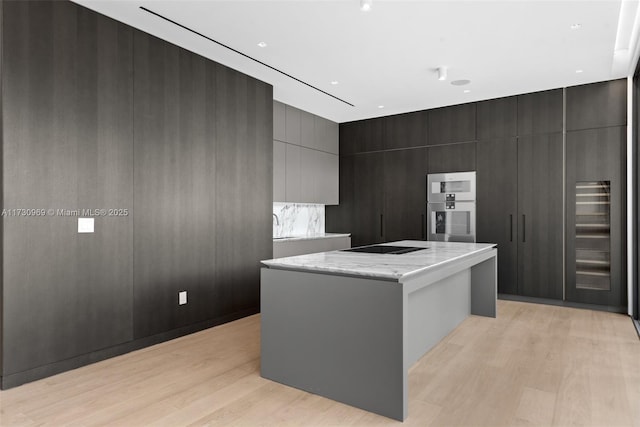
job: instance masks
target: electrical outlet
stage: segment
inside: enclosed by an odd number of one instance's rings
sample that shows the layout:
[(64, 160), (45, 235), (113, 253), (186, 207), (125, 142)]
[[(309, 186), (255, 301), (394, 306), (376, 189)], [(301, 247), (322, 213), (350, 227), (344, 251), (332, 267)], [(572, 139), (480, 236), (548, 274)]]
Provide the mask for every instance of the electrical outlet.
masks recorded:
[(179, 294), (179, 305), (182, 305), (187, 304), (187, 291), (180, 291)]

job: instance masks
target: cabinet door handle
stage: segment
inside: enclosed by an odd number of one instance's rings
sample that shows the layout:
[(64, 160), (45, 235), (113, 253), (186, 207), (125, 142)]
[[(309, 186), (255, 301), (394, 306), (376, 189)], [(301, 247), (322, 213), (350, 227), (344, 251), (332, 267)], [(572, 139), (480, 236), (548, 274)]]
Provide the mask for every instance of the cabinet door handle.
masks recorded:
[(510, 242), (514, 241), (513, 240), (513, 214), (511, 214), (509, 215), (510, 219)]
[(383, 231), (383, 214), (380, 214), (380, 236), (382, 237), (384, 236)]
[(523, 243), (526, 242), (526, 215), (523, 214), (522, 216), (523, 224), (523, 237), (522, 241)]
[(425, 216), (423, 213), (421, 216), (421, 222), (422, 238), (424, 239), (426, 238), (425, 233)]

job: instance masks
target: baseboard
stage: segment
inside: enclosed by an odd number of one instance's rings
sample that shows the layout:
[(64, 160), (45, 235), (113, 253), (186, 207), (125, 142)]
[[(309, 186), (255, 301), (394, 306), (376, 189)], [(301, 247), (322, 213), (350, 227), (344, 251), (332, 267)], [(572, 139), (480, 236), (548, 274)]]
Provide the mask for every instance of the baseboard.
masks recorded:
[(616, 313), (627, 314), (627, 306), (604, 306), (595, 304), (579, 303), (545, 298), (541, 298), (518, 295), (506, 294), (498, 293), (498, 299), (533, 303), (551, 305), (593, 310), (611, 312)]
[(636, 329), (637, 335), (638, 333), (638, 337), (640, 340), (640, 322), (638, 320), (634, 319), (632, 319), (634, 325)]
[(138, 339), (57, 362), (13, 374), (2, 376), (0, 380), (0, 388), (4, 390), (67, 371), (143, 348), (216, 326), (258, 313), (260, 307), (254, 307), (231, 314), (208, 320), (144, 338)]

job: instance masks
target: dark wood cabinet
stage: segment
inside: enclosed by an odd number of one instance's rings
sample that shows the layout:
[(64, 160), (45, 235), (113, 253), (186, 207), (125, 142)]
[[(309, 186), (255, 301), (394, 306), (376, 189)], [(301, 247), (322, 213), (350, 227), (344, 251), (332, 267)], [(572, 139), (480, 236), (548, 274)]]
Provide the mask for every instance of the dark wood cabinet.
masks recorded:
[(359, 135), (358, 135), (361, 125), (357, 121), (344, 123), (339, 124), (339, 153), (341, 156), (353, 154), (358, 152)]
[(456, 172), (473, 171), (476, 167), (476, 142), (470, 142), (468, 143), (453, 144), (428, 148), (428, 169), (429, 173), (439, 173)]
[(518, 135), (527, 135), (559, 132), (563, 132), (563, 89), (553, 89), (555, 90), (544, 91), (517, 96), (517, 111), (518, 115), (517, 120)]
[(504, 98), (494, 99), (477, 103), (477, 116), (476, 131), (478, 140), (489, 140), (497, 138), (503, 138), (517, 136), (517, 97), (508, 97)]
[[(566, 213), (563, 206), (563, 123), (565, 112), (565, 89), (557, 89), (522, 95), (350, 123), (340, 125), (340, 148), (342, 154), (375, 151), (366, 157), (348, 156), (341, 158), (340, 177), (340, 206), (327, 208), (327, 231), (354, 232), (354, 245), (422, 237), (422, 220), (419, 229), (414, 223), (417, 210), (422, 217), (425, 197), (423, 174), (470, 171), (477, 170), (477, 240), (498, 243), (499, 292), (503, 293), (561, 300), (563, 296), (563, 225)], [(620, 152), (620, 135), (602, 129), (626, 124), (626, 80), (616, 80), (566, 89), (566, 124), (568, 129), (599, 127), (599, 131), (591, 135), (579, 135), (584, 140), (567, 149), (567, 162), (568, 179), (574, 166), (576, 177), (590, 168), (593, 173), (616, 166), (622, 172), (625, 154)], [(606, 299), (585, 296), (589, 293), (581, 290), (569, 298), (581, 302), (592, 302), (619, 307), (619, 294), (610, 294)], [(620, 233), (610, 254), (619, 259), (624, 248), (624, 233)], [(617, 224), (623, 224), (624, 213), (613, 212), (612, 233)], [(621, 272), (624, 267), (612, 264), (616, 271)], [(620, 282), (625, 279), (611, 276), (613, 281)], [(610, 191), (623, 191), (619, 185)], [(385, 167), (379, 166), (383, 154)], [(381, 144), (377, 134), (384, 135)], [(572, 184), (567, 182), (567, 193)]]
[(563, 178), (563, 142), (561, 133), (521, 137), (518, 141), (518, 245), (518, 290), (520, 294), (527, 296), (556, 299), (563, 298)]
[(3, 270), (2, 374), (4, 383), (6, 377), (130, 340), (132, 316), (132, 216), (95, 217), (95, 233), (77, 234), (77, 223), (83, 209), (132, 209), (132, 33), (130, 28), (70, 2), (3, 2), (3, 71), (2, 75), (4, 184), (4, 209), (49, 209), (79, 212), (50, 212), (43, 216), (7, 216), (2, 218), (4, 235)]
[(476, 214), (477, 242), (496, 243), (498, 248), (498, 293), (518, 294), (518, 273), (517, 269), (518, 261), (518, 180), (518, 150), (516, 138), (508, 138), (477, 142), (476, 185), (477, 198), (476, 202), (477, 216)]
[(427, 145), (428, 131), (427, 132), (428, 120), (428, 115), (427, 111), (419, 111), (410, 113), (391, 116), (386, 117), (379, 120), (384, 120), (384, 134), (383, 149), (390, 149), (418, 147)]
[(570, 87), (566, 88), (566, 126), (568, 131), (626, 125), (627, 121), (627, 79), (616, 80)]
[(428, 144), (433, 145), (446, 144), (456, 142), (461, 142), (474, 141), (476, 138), (476, 103), (469, 103), (458, 105), (428, 110)]
[(365, 152), (378, 151), (383, 148), (384, 128), (384, 118), (378, 118), (339, 124), (340, 155), (346, 155)]
[(352, 246), (359, 246), (376, 243), (406, 239), (425, 239), (425, 228), (427, 156), (427, 148), (412, 149), (341, 156), (340, 161), (340, 205), (326, 207), (326, 231), (331, 232), (347, 232), (352, 234)]
[(426, 187), (427, 165), (427, 148), (422, 148), (388, 151), (384, 153), (384, 241), (395, 241), (407, 239), (420, 240), (426, 239)]
[(384, 222), (384, 158), (383, 153), (365, 153), (340, 157), (340, 204), (336, 206), (329, 206), (325, 207), (326, 217), (325, 229), (329, 232), (350, 232), (352, 247), (383, 242)]
[(358, 246), (382, 242), (384, 238), (384, 178), (384, 155), (380, 153), (368, 153), (355, 155), (352, 160), (353, 174), (353, 205), (355, 209), (352, 219), (352, 246)]
[[(626, 310), (627, 299), (626, 286), (626, 187), (626, 126), (568, 132), (566, 154), (567, 163), (566, 176), (567, 211), (566, 220), (566, 298), (570, 301), (603, 305), (618, 310)], [(606, 183), (605, 194), (598, 194), (595, 184), (601, 182)], [(594, 212), (589, 212), (589, 204), (593, 204)], [(584, 197), (577, 198), (577, 192)], [(582, 256), (577, 259), (578, 252)], [(576, 189), (581, 186), (584, 190)]]

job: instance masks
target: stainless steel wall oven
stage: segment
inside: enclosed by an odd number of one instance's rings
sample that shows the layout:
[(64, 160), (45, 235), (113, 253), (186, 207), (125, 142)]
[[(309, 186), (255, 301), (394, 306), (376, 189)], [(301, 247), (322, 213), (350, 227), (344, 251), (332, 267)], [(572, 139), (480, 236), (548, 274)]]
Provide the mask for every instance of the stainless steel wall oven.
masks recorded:
[(428, 174), (427, 179), (427, 240), (437, 241), (476, 242), (476, 171), (465, 172), (434, 174)]

